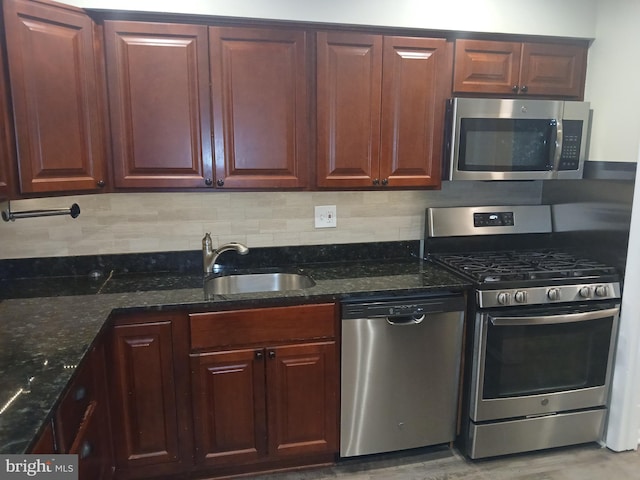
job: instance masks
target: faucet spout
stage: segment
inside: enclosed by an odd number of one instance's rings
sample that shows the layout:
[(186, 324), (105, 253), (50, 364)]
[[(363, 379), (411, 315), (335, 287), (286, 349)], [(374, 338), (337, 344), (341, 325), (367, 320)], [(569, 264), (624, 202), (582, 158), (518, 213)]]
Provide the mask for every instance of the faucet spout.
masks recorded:
[(206, 233), (202, 241), (203, 259), (203, 265), (204, 273), (212, 273), (215, 267), (217, 259), (222, 253), (233, 250), (237, 252), (240, 255), (245, 255), (249, 253), (249, 248), (244, 244), (236, 242), (230, 242), (222, 245), (217, 249), (213, 249), (210, 233)]

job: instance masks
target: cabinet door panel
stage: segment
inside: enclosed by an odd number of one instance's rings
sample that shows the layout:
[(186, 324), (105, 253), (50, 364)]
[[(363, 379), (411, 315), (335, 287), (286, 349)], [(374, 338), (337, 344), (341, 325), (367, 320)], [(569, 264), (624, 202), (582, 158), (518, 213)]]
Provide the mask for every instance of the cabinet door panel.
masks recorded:
[(114, 398), (114, 444), (117, 462), (123, 467), (174, 462), (178, 461), (178, 440), (179, 436), (174, 383), (171, 321), (137, 325), (123, 325), (114, 327), (114, 363), (112, 387)]
[(267, 396), (269, 427), (269, 455), (282, 457), (312, 453), (327, 453), (336, 452), (338, 448), (337, 432), (338, 428), (338, 403), (337, 387), (338, 381), (336, 342), (328, 342), (272, 347), (267, 349)]
[(380, 178), (388, 180), (388, 186), (436, 186), (440, 184), (440, 163), (442, 143), (445, 101), (449, 93), (447, 86), (447, 75), (442, 74), (451, 64), (446, 40), (440, 39), (385, 37), (383, 63), (382, 132)]
[(82, 11), (18, 0), (6, 0), (4, 4), (5, 22), (9, 68), (16, 130), (21, 192), (39, 192), (98, 189), (98, 181), (104, 180), (105, 152), (103, 113), (98, 68), (93, 42), (93, 23)]
[(380, 112), (382, 73), (382, 36), (329, 32), (318, 32), (317, 37), (317, 115), (318, 119), (317, 158), (317, 185), (325, 187), (356, 186), (372, 186), (372, 180), (378, 176), (380, 140)]
[(521, 85), (526, 87), (526, 93), (530, 95), (564, 96), (582, 98), (586, 72), (587, 46), (528, 43), (524, 43), (522, 53)]
[(133, 22), (106, 21), (105, 26), (107, 74), (109, 89), (113, 142), (115, 183), (117, 187), (205, 187), (211, 184), (212, 173), (210, 123), (208, 85), (208, 54), (207, 31), (206, 26)]
[(453, 88), (454, 92), (465, 93), (492, 93), (510, 95), (514, 94), (513, 87), (519, 85), (519, 72), (521, 56), (521, 43), (516, 42), (484, 41), (460, 39), (455, 41), (454, 83)]
[(9, 103), (9, 98), (8, 77), (5, 68), (4, 49), (0, 47), (0, 197), (8, 197), (13, 196), (17, 187), (15, 184), (14, 173), (16, 162), (15, 154), (13, 122), (11, 115)]
[(192, 375), (194, 423), (196, 442), (196, 459), (198, 463), (220, 466), (255, 462), (266, 454), (266, 432), (264, 380), (264, 358), (256, 358), (256, 353), (263, 355), (263, 351), (250, 349), (191, 355)]
[(308, 146), (306, 33), (301, 31), (264, 29), (211, 27), (210, 31), (211, 67), (216, 176), (218, 182), (223, 182), (224, 188), (274, 188), (301, 187), (307, 185)]

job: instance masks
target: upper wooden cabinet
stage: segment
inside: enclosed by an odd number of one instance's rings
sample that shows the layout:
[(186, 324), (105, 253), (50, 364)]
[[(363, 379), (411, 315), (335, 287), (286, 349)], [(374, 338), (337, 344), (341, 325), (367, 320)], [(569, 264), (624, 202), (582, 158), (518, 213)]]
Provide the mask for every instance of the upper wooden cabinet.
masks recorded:
[(118, 21), (105, 21), (106, 62), (114, 160), (113, 167), (116, 187), (130, 188), (207, 187), (213, 185), (209, 97), (209, 56), (206, 26)]
[(105, 169), (106, 159), (103, 98), (104, 92), (99, 60), (94, 48), (94, 24), (82, 11), (71, 7), (45, 4), (22, 0), (4, 0), (3, 6), (12, 99), (14, 114), (21, 193), (33, 193), (67, 191), (89, 191), (98, 189), (106, 184)]
[(455, 42), (455, 57), (453, 89), (455, 93), (462, 93), (562, 97), (582, 99), (584, 92), (587, 58), (587, 44), (525, 43), (460, 39)]
[(211, 27), (209, 31), (211, 59), (212, 105), (214, 132), (216, 185), (227, 188), (298, 188), (308, 184), (308, 97), (306, 32), (297, 30), (258, 28)]
[(12, 197), (17, 186), (16, 186), (13, 172), (15, 167), (15, 148), (13, 132), (13, 123), (9, 103), (9, 96), (8, 81), (5, 69), (4, 49), (0, 47), (0, 197)]
[(375, 186), (432, 187), (440, 185), (440, 166), (445, 100), (451, 94), (448, 85), (451, 68), (451, 50), (445, 39), (396, 37), (337, 32), (319, 32), (317, 39), (317, 184), (321, 187), (368, 187)]

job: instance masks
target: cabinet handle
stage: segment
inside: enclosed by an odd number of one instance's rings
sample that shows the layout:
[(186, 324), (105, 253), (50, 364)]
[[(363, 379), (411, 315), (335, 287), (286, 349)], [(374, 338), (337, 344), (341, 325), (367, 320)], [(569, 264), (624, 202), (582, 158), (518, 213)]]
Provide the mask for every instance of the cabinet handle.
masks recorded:
[(97, 182), (97, 186), (101, 188), (105, 187), (106, 186), (106, 182), (104, 180), (100, 180)]
[(92, 451), (92, 447), (89, 441), (85, 440), (82, 444), (80, 448), (79, 454), (78, 454), (80, 459), (84, 459), (91, 455)]
[(388, 185), (389, 181), (388, 178), (384, 178), (386, 179), (383, 179), (381, 183), (382, 183), (383, 187), (384, 186)]
[(74, 399), (77, 401), (81, 401), (81, 400), (85, 399), (87, 393), (87, 389), (82, 386), (77, 388), (74, 395)]
[(210, 178), (206, 178), (205, 181), (205, 185), (210, 186), (213, 184), (213, 180)]
[(272, 359), (276, 358), (276, 352), (274, 350), (270, 350), (268, 354), (269, 358)]
[(517, 93), (519, 89), (518, 85), (514, 85), (513, 87), (512, 85), (512, 91), (515, 93)]
[(522, 93), (526, 93), (528, 91), (528, 87), (525, 85), (523, 85), (520, 89)]
[(262, 360), (264, 356), (264, 354), (262, 350), (259, 350), (255, 352), (255, 359), (258, 360)]
[(374, 178), (372, 183), (374, 184), (372, 185), (379, 185), (380, 182), (378, 178)]
[(224, 180), (222, 179), (218, 179), (216, 183), (218, 187), (220, 187), (224, 186)]

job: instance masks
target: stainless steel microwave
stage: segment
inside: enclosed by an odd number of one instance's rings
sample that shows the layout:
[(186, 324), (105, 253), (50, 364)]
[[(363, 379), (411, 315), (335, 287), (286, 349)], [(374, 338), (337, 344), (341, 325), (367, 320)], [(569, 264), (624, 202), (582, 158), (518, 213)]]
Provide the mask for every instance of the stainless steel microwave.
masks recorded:
[(445, 147), (445, 161), (443, 176), (445, 180), (514, 180), (577, 179), (582, 178), (590, 123), (590, 108), (588, 102), (565, 101), (557, 100), (454, 98), (448, 100)]

